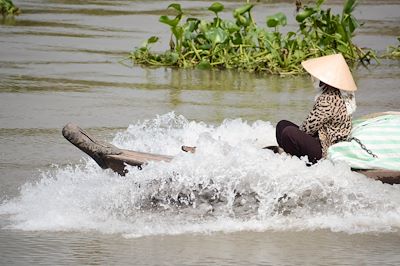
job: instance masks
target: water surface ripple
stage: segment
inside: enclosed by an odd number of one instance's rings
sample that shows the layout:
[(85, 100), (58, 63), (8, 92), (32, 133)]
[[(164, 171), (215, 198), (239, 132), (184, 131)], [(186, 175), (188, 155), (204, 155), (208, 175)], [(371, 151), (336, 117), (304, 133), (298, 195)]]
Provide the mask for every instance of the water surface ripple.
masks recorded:
[[(170, 37), (168, 28), (157, 20), (171, 1), (122, 1), (101, 0), (79, 1), (55, 0), (14, 1), (23, 11), (19, 17), (0, 21), (0, 265), (124, 265), (128, 264), (147, 265), (302, 265), (307, 264), (330, 265), (339, 264), (398, 265), (400, 258), (396, 248), (399, 244), (400, 212), (399, 187), (381, 184), (353, 173), (344, 165), (335, 165), (325, 162), (311, 168), (304, 166), (304, 162), (295, 158), (277, 157), (258, 148), (274, 143), (274, 126), (281, 118), (300, 123), (311, 108), (314, 94), (307, 76), (283, 77), (232, 71), (202, 71), (189, 69), (149, 68), (119, 64), (125, 55), (153, 35), (160, 36), (160, 43), (153, 46), (156, 51), (165, 50)], [(61, 136), (61, 127), (69, 121), (79, 124), (102, 140), (109, 141), (120, 147), (178, 156), (171, 164), (151, 164), (142, 171), (134, 169), (124, 178), (102, 170)], [(356, 116), (388, 110), (400, 111), (400, 60), (381, 59), (380, 63), (354, 69), (354, 75), (358, 85)], [(384, 53), (389, 45), (397, 45), (400, 28), (400, 6), (398, 0), (371, 1), (361, 1), (354, 14), (364, 24), (355, 37), (356, 44)], [(282, 11), (288, 15), (288, 30), (295, 30), (293, 1), (259, 1), (254, 9), (254, 18), (259, 25), (264, 25), (266, 16)], [(190, 15), (208, 17), (210, 1), (174, 1), (180, 3)], [(199, 151), (197, 155), (183, 154), (178, 150), (181, 144), (198, 145)], [(227, 8), (221, 15), (227, 19), (239, 1), (221, 1)], [(340, 12), (342, 1), (326, 1), (334, 12)]]

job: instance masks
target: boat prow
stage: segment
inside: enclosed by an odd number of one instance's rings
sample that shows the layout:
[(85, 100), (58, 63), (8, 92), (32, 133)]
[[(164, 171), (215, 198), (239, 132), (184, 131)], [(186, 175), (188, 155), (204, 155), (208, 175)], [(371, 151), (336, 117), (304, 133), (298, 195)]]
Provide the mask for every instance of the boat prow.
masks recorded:
[(120, 149), (109, 143), (97, 140), (87, 132), (76, 125), (72, 123), (69, 123), (63, 128), (62, 132), (63, 136), (71, 143), (94, 159), (99, 166), (103, 169), (111, 169), (121, 175), (127, 174), (126, 165), (140, 167), (150, 161), (165, 161), (169, 162), (173, 157), (164, 155), (160, 155), (135, 151)]

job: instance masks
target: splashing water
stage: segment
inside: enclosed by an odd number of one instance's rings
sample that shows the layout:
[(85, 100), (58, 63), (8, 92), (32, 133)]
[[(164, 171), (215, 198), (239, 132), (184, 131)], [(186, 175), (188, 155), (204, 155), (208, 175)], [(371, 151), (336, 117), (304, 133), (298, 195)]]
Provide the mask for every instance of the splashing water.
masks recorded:
[[(117, 233), (129, 237), (164, 234), (205, 233), (218, 231), (231, 232), (245, 230), (261, 231), (270, 230), (310, 230), (327, 229), (351, 233), (400, 231), (400, 186), (383, 184), (352, 172), (346, 165), (334, 165), (328, 161), (323, 161), (311, 167), (307, 167), (304, 160), (285, 155), (278, 155), (259, 147), (275, 144), (275, 129), (269, 122), (257, 121), (251, 124), (239, 119), (225, 121), (218, 126), (191, 121), (173, 113), (164, 115), (129, 126), (126, 131), (117, 133), (112, 143), (121, 148), (176, 156), (171, 162), (151, 162), (141, 170), (129, 166), (129, 172), (124, 178), (108, 170), (102, 170), (91, 160), (85, 157), (81, 165), (64, 167), (43, 174), (39, 182), (25, 184), (21, 189), (19, 197), (3, 202), (0, 206), (0, 214), (11, 220), (8, 228), (27, 230), (68, 231), (86, 231), (93, 230), (104, 233)], [(198, 146), (195, 154), (180, 152), (181, 145)]]

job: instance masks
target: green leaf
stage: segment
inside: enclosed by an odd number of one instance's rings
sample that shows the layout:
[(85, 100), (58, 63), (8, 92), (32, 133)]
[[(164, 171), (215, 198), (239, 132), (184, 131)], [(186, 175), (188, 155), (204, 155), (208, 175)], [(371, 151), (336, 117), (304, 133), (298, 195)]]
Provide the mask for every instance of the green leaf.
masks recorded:
[(266, 19), (267, 26), (270, 27), (284, 26), (287, 24), (287, 20), (286, 15), (281, 12), (279, 12), (274, 15), (270, 16), (269, 15)]
[(206, 38), (214, 44), (221, 43), (225, 42), (227, 40), (228, 36), (228, 35), (223, 29), (219, 28), (213, 28), (205, 33)]
[(304, 10), (305, 11), (299, 12), (296, 16), (296, 21), (300, 23), (304, 21), (306, 19), (312, 15), (317, 11), (311, 8), (308, 8)]
[(326, 1), (324, 0), (317, 0), (316, 5), (318, 8)]
[(177, 39), (181, 39), (183, 35), (183, 28), (179, 26), (175, 27), (174, 27), (171, 29), (174, 35)]
[(184, 39), (184, 41), (183, 45), (186, 47), (187, 47), (190, 45), (186, 42), (196, 39), (196, 34), (193, 33), (188, 31), (184, 31), (183, 35)]
[(3, 15), (3, 17), (10, 16), (19, 15), (20, 11), (19, 8), (16, 7), (11, 0), (0, 0), (0, 15)]
[(220, 23), (222, 22), (221, 18), (217, 17), (216, 16), (213, 20), (212, 26), (213, 25), (215, 27), (219, 27)]
[(243, 44), (243, 40), (241, 36), (237, 31), (234, 35), (234, 37), (232, 39), (232, 43), (236, 45), (238, 45)]
[(148, 49), (148, 45), (154, 43), (155, 43), (160, 39), (156, 36), (151, 36), (151, 37), (147, 39), (147, 40), (142, 43), (142, 48)]
[(342, 53), (345, 55), (346, 54), (349, 52), (349, 47), (341, 44), (342, 45), (338, 45), (337, 49)]
[(267, 16), (267, 22), (266, 22), (268, 27), (273, 27), (271, 28), (276, 27), (278, 26), (278, 22), (277, 20), (273, 18), (268, 18)]
[(248, 4), (244, 5), (236, 9), (235, 9), (233, 13), (234, 17), (238, 17), (238, 16), (250, 11), (250, 10), (255, 6), (251, 4)]
[(346, 0), (344, 4), (343, 10), (343, 14), (351, 14), (355, 9), (358, 4), (357, 0)]
[(357, 20), (358, 19), (355, 19), (352, 15), (351, 17), (350, 15), (348, 24), (349, 28), (351, 34), (352, 33), (356, 30), (355, 29), (359, 27), (360, 25)]
[(305, 53), (303, 51), (299, 50), (295, 50), (294, 54), (295, 58), (299, 59), (303, 59), (305, 57)]
[(152, 44), (152, 43), (156, 43), (159, 39), (159, 37), (155, 36), (150, 36), (152, 37), (148, 38), (147, 43)]
[(202, 69), (205, 70), (211, 69), (211, 65), (210, 62), (206, 61), (208, 60), (202, 59), (200, 63), (197, 66), (198, 69)]
[(235, 18), (237, 18), (237, 22), (239, 25), (240, 26), (248, 26), (250, 24), (249, 20), (245, 17), (241, 15), (239, 15)]
[(294, 32), (288, 32), (287, 34), (287, 38), (288, 40), (292, 38), (292, 37), (296, 37), (296, 33)]
[(199, 30), (203, 33), (207, 32), (209, 28), (209, 26), (206, 20), (201, 20), (200, 24), (199, 25)]
[(340, 41), (341, 39), (342, 41), (342, 35), (341, 34), (336, 32), (334, 35), (334, 38)]
[(181, 7), (181, 5), (177, 3), (173, 3), (171, 4), (166, 8), (171, 8), (176, 10), (177, 12), (178, 10), (179, 15), (183, 13)]
[(336, 26), (336, 29), (337, 33), (341, 35), (341, 39), (346, 42), (347, 42), (349, 38), (348, 37), (347, 33), (344, 28), (342, 24), (338, 23)]
[(165, 53), (165, 59), (164, 57), (165, 62), (172, 65), (176, 63), (177, 63), (177, 62), (179, 58), (179, 54), (175, 52), (170, 52), (170, 51)]
[(222, 27), (227, 30), (230, 32), (228, 33), (233, 33), (239, 31), (240, 29), (240, 27), (235, 23), (231, 21), (223, 20), (222, 23), (221, 27)]
[(215, 2), (207, 9), (215, 13), (216, 15), (224, 9), (224, 7), (221, 3), (217, 2)]
[(187, 21), (185, 29), (186, 31), (193, 32), (197, 30), (198, 28), (198, 26), (200, 22), (200, 20), (196, 18), (188, 18)]
[(172, 27), (176, 27), (180, 21), (181, 19), (181, 15), (179, 15), (173, 19), (170, 19), (168, 16), (162, 15), (159, 20), (159, 22), (166, 24)]
[(207, 50), (211, 49), (211, 45), (208, 43), (204, 44), (203, 44), (199, 46), (199, 49), (203, 50)]
[(265, 37), (268, 41), (268, 42), (272, 43), (276, 41), (277, 39), (276, 33), (275, 35), (273, 32), (267, 31), (269, 32), (265, 32)]

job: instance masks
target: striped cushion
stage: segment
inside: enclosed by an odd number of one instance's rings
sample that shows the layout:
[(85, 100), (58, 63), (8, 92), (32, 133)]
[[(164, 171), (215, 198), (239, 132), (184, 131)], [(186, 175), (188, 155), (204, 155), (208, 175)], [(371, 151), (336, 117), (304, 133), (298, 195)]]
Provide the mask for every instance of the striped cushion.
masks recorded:
[(341, 142), (333, 145), (329, 148), (327, 158), (334, 162), (344, 161), (351, 167), (355, 169), (384, 169), (400, 171), (400, 115), (397, 113), (382, 113), (384, 114), (371, 118), (358, 119), (353, 121), (353, 128), (350, 137), (359, 139), (364, 146), (378, 157), (376, 158), (361, 147), (361, 145), (354, 140)]

